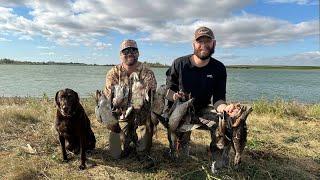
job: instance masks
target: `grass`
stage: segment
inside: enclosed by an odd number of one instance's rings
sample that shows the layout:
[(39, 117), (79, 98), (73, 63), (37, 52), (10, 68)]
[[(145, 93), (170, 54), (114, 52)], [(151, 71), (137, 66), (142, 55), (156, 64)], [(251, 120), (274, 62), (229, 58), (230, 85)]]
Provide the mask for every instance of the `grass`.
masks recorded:
[(232, 66), (227, 66), (227, 68), (232, 68), (249, 69), (273, 69), (290, 70), (319, 70), (320, 68), (319, 66), (289, 66), (273, 65), (230, 65)]
[(192, 134), (191, 158), (173, 163), (162, 155), (168, 146), (165, 131), (162, 126), (158, 127), (154, 139), (154, 143), (151, 154), (156, 160), (156, 168), (149, 170), (144, 170), (134, 157), (114, 161), (106, 148), (108, 144), (108, 131), (96, 121), (94, 113), (94, 102), (93, 98), (82, 99), (81, 101), (92, 123), (92, 127), (97, 139), (97, 148), (92, 154), (88, 155), (88, 162), (94, 162), (98, 165), (83, 171), (78, 171), (79, 157), (71, 155), (72, 160), (68, 163), (62, 163), (59, 143), (54, 129), (55, 109), (52, 99), (45, 96), (41, 99), (29, 98), (0, 98), (0, 179), (320, 179), (320, 104), (300, 104), (296, 102), (286, 102), (280, 99), (272, 101), (262, 99), (251, 103), (254, 110), (247, 120), (249, 132), (247, 145), (245, 149), (243, 161), (239, 168), (235, 169), (231, 166), (218, 174), (212, 174), (210, 170), (210, 163), (207, 151), (210, 140), (209, 132), (195, 130)]
[(294, 101), (292, 102), (287, 102), (282, 99), (276, 99), (272, 101), (269, 101), (263, 98), (259, 100), (254, 102), (253, 103), (253, 107), (255, 112), (259, 114), (263, 114), (265, 115), (270, 114), (275, 115), (281, 118), (288, 117), (299, 118), (304, 119), (313, 118), (320, 119), (320, 104), (312, 104), (308, 105), (299, 103)]

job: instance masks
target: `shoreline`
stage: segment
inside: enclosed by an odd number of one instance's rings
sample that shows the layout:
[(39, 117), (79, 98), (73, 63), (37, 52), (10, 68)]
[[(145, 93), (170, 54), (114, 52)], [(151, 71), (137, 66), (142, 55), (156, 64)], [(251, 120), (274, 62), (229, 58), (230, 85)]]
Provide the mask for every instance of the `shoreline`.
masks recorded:
[[(261, 70), (266, 69), (270, 69), (289, 70), (320, 70), (320, 66), (286, 66), (262, 65), (226, 65), (226, 68), (229, 69), (261, 69)], [(54, 65), (61, 66), (86, 66), (93, 67), (91, 66), (104, 67), (112, 67), (116, 65), (110, 64), (103, 65), (93, 64), (73, 63), (55, 63), (51, 64), (45, 63), (40, 63), (32, 64), (24, 63), (12, 64), (0, 63), (0, 67), (2, 65), (22, 65), (41, 66), (50, 66)], [(168, 68), (171, 66), (167, 65), (164, 65), (158, 66), (147, 64), (149, 67), (154, 68)]]
[[(69, 62), (65, 62), (45, 61), (47, 62), (18, 61), (5, 58), (4, 59), (0, 59), (0, 65), (57, 65), (78, 66), (101, 66), (106, 67), (110, 66), (111, 67), (117, 65), (115, 64), (89, 64), (83, 63)], [(245, 64), (241, 65), (226, 65), (225, 64), (226, 68), (235, 69), (283, 69), (288, 70), (286, 69), (293, 70), (320, 70), (320, 66), (298, 66), (278, 65), (252, 65)], [(170, 65), (159, 63), (161, 62), (156, 62), (154, 63), (140, 60), (140, 62), (145, 64), (150, 67), (155, 68), (166, 68), (170, 67)]]
[[(239, 101), (229, 100), (226, 102), (231, 103), (238, 103), (238, 102), (245, 105), (249, 105), (257, 103), (271, 103), (269, 104), (275, 103), (273, 104), (282, 103), (294, 104), (298, 105), (307, 106), (319, 105), (320, 107), (320, 102), (303, 102), (296, 100), (286, 100), (282, 98), (267, 99), (263, 97), (260, 98), (255, 100)], [(0, 104), (1, 106), (1, 102), (10, 101), (54, 101), (54, 97), (50, 97), (46, 95), (45, 95), (41, 97), (23, 96), (14, 96), (10, 97), (6, 96), (0, 96)], [(80, 97), (80, 101), (89, 101), (94, 100), (95, 96), (96, 95), (92, 94), (91, 95)]]

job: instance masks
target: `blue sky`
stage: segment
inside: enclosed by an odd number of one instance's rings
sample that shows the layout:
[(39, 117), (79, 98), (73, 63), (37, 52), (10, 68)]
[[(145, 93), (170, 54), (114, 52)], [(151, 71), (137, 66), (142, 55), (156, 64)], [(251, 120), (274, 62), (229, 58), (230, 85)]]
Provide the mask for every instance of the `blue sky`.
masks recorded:
[(46, 0), (39, 1), (27, 0), (1, 0), (0, 5), (0, 58), (9, 58), (17, 60), (32, 61), (78, 62), (92, 64), (119, 64), (119, 45), (123, 39), (133, 39), (137, 40), (141, 56), (140, 61), (157, 62), (169, 65), (177, 57), (192, 53), (192, 36), (195, 29), (200, 26), (207, 26), (213, 29), (217, 40), (216, 52), (213, 56), (227, 65), (309, 65), (320, 66), (319, 0), (264, 0), (260, 1), (246, 0), (211, 1), (195, 0), (165, 0), (151, 1), (145, 0), (135, 1), (131, 0), (115, 1), (93, 0), (58, 0), (54, 1)]

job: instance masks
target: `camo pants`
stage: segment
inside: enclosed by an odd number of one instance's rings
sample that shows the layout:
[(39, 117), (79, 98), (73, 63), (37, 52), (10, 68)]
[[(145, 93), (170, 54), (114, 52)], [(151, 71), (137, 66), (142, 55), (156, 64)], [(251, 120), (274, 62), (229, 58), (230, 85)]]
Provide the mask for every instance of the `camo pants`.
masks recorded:
[(121, 129), (122, 137), (122, 148), (124, 152), (126, 152), (130, 150), (130, 145), (132, 142), (138, 155), (142, 155), (149, 154), (152, 145), (153, 127), (151, 120), (151, 115), (150, 111), (143, 109), (139, 111), (140, 112), (134, 111), (127, 119), (123, 120), (119, 120), (119, 124)]

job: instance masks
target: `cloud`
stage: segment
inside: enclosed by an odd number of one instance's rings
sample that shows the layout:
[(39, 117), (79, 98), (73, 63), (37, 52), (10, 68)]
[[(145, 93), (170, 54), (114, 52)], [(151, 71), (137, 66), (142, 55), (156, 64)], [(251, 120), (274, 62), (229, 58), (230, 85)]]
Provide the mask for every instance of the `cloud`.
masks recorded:
[(279, 62), (276, 63), (282, 64), (280, 63), (286, 62), (290, 65), (296, 65), (313, 66), (320, 66), (320, 51), (310, 51), (312, 52), (307, 52), (296, 54), (290, 56), (277, 58), (274, 60)]
[(38, 49), (52, 49), (56, 47), (57, 46), (37, 46)]
[(105, 48), (110, 47), (113, 45), (110, 43), (97, 42), (95, 45), (96, 46), (95, 49), (100, 50), (107, 49)]
[(31, 0), (1, 0), (0, 6), (7, 7), (13, 7), (24, 6), (31, 3), (33, 1)]
[(39, 54), (42, 55), (48, 55), (49, 56), (57, 54), (54, 52), (43, 52)]
[(50, 47), (44, 46), (37, 46), (38, 49), (50, 49)]
[[(171, 43), (190, 42), (194, 31), (199, 26), (206, 25), (214, 29), (220, 47), (241, 47), (271, 44), (305, 38), (309, 36), (319, 35), (319, 25), (317, 20), (302, 22), (294, 24), (287, 21), (266, 17), (262, 17), (245, 13), (236, 16), (232, 15), (237, 11), (253, 2), (252, 0), (207, 1), (191, 0), (183, 3), (179, 0), (139, 1), (134, 2), (129, 0), (117, 1), (91, 0), (86, 0), (68, 1), (64, 0), (50, 1), (35, 1), (19, 0), (12, 1), (4, 0), (0, 6), (5, 6), (0, 8), (0, 33), (10, 32), (19, 37), (28, 37), (40, 36), (45, 38), (60, 45), (82, 45), (93, 47), (98, 50), (104, 49), (112, 45), (107, 42), (100, 42), (99, 38), (109, 35), (110, 32), (116, 31), (122, 33), (129, 33), (135, 35), (140, 41), (153, 41)], [(28, 13), (34, 18), (30, 20), (16, 14), (13, 7), (17, 6), (25, 6), (32, 10)]]
[(27, 35), (23, 35), (17, 39), (22, 40), (33, 40), (33, 38), (31, 36)]
[(0, 37), (0, 42), (11, 42), (11, 40), (4, 38)]
[(241, 55), (235, 54), (231, 52), (219, 54), (220, 53), (218, 53), (213, 56), (222, 62), (226, 65), (269, 65), (296, 66), (320, 66), (320, 51), (309, 51), (307, 52), (295, 53), (283, 56), (272, 56), (265, 58), (267, 57), (256, 57)]
[(3, 33), (9, 33), (15, 36), (19, 37), (19, 39), (26, 39), (31, 40), (31, 38), (40, 33), (38, 33), (41, 29), (42, 28), (32, 21), (25, 18), (21, 16), (15, 15), (13, 9), (11, 8), (6, 8), (0, 7), (0, 15), (1, 13), (0, 20), (0, 32)]
[(250, 64), (255, 65), (278, 65), (297, 66), (320, 66), (320, 51), (312, 51), (308, 52), (304, 52), (295, 54), (288, 55), (286, 56), (280, 56), (269, 58), (258, 58), (253, 60), (252, 59)]
[(269, 0), (265, 2), (270, 3), (295, 3), (299, 5), (318, 5), (319, 3), (319, 1), (317, 0)]
[(256, 16), (247, 14), (243, 14), (245, 15), (229, 18), (224, 20), (212, 22), (210, 21), (197, 21), (190, 24), (181, 25), (173, 24), (168, 24), (160, 28), (152, 30), (152, 34), (148, 37), (141, 40), (153, 41), (152, 40), (171, 42), (183, 42), (191, 40), (194, 29), (202, 25), (206, 25), (214, 30), (219, 46), (227, 48), (230, 47), (241, 47), (261, 45), (267, 45), (294, 40), (301, 39), (310, 36), (319, 35), (319, 21), (311, 21), (292, 24), (286, 21), (265, 17)]
[(292, 24), (286, 21), (270, 18), (251, 15), (245, 14), (245, 15), (228, 19), (220, 23), (212, 23), (213, 30), (215, 28), (217, 38), (222, 47), (243, 47), (248, 46), (267, 45), (294, 40), (301, 39), (306, 38), (304, 37), (319, 35), (319, 21), (311, 21)]

